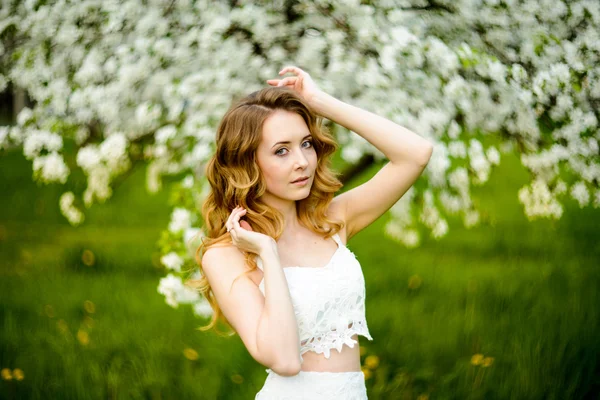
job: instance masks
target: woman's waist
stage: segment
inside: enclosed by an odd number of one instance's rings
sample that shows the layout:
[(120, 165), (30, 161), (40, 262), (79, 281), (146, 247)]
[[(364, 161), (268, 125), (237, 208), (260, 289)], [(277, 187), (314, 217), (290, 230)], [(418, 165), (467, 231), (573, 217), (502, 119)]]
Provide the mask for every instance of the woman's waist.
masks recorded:
[(356, 342), (352, 348), (344, 344), (340, 352), (335, 348), (329, 349), (329, 358), (326, 357), (325, 353), (318, 353), (311, 350), (307, 351), (302, 354), (303, 361), (301, 367), (301, 371), (310, 372), (310, 371), (319, 372), (357, 372), (361, 371), (360, 358), (360, 350), (358, 340), (358, 334), (351, 336)]

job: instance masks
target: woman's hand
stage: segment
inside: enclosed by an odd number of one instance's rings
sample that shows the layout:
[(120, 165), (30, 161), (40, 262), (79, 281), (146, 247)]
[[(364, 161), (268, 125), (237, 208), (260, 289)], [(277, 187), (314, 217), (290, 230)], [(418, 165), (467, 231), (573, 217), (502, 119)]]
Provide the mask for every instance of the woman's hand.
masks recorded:
[(312, 107), (314, 107), (313, 101), (316, 95), (321, 91), (317, 86), (308, 73), (298, 67), (292, 66), (287, 66), (280, 71), (278, 75), (283, 75), (289, 71), (297, 76), (286, 77), (282, 79), (275, 79), (267, 80), (267, 83), (272, 86), (285, 87), (291, 88), (296, 92)]
[(257, 254), (261, 254), (265, 249), (271, 248), (275, 243), (274, 239), (267, 235), (256, 232), (254, 232), (248, 222), (239, 219), (247, 213), (246, 209), (238, 206), (231, 213), (225, 225), (231, 235), (233, 244), (241, 250)]

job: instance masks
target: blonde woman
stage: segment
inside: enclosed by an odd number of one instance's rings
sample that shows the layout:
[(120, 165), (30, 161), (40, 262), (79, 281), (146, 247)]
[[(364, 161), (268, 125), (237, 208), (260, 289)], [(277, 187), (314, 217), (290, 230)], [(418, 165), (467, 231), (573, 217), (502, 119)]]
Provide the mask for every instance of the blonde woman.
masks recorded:
[[(238, 334), (253, 358), (267, 368), (268, 377), (255, 399), (367, 399), (367, 393), (360, 362), (358, 335), (371, 339), (365, 315), (365, 284), (360, 263), (346, 245), (347, 241), (382, 215), (406, 192), (422, 173), (433, 152), (431, 143), (414, 133), (386, 119), (338, 100), (319, 89), (308, 73), (291, 65), (281, 70), (280, 76), (291, 72), (293, 76), (266, 81), (270, 86), (243, 98), (229, 109), (218, 127), (215, 153), (205, 170), (212, 189), (202, 207), (206, 234), (197, 254), (203, 277), (197, 286), (208, 299), (215, 313), (208, 329), (221, 319)], [(389, 162), (369, 181), (345, 193), (333, 196), (343, 186), (330, 168), (330, 158), (337, 148), (336, 140), (320, 125), (324, 117), (360, 135), (387, 156)]]

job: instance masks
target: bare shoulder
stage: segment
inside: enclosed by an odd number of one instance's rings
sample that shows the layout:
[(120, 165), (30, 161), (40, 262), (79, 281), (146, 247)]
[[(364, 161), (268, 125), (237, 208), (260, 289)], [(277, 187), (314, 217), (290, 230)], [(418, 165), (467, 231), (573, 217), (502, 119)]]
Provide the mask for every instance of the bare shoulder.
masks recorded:
[[(247, 271), (246, 263), (244, 254), (236, 247), (232, 245), (225, 245), (223, 246), (215, 246), (211, 247), (204, 252), (202, 259), (202, 268), (212, 287), (214, 282), (218, 282), (229, 281), (231, 284), (235, 278)], [(254, 280), (249, 278), (250, 274), (238, 278), (245, 279)]]
[(235, 272), (240, 272), (242, 268), (244, 260), (243, 254), (233, 245), (226, 245), (222, 246), (212, 246), (205, 251), (202, 257), (202, 269), (208, 274), (225, 273), (227, 274)]

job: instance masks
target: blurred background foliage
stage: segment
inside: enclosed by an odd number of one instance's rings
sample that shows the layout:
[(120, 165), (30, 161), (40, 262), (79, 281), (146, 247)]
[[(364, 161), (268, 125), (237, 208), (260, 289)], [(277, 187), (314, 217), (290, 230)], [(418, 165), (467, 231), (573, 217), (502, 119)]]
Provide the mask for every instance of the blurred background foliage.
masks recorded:
[[(367, 286), (367, 319), (374, 342), (360, 337), (361, 357), (370, 399), (598, 399), (600, 391), (600, 334), (599, 209), (579, 208), (573, 200), (567, 201), (564, 215), (560, 220), (528, 222), (515, 194), (528, 178), (515, 155), (506, 155), (485, 186), (473, 190), (479, 208), (485, 212), (483, 225), (468, 230), (457, 220), (451, 222), (451, 234), (439, 241), (425, 238), (421, 246), (409, 251), (383, 235), (387, 214), (347, 243), (362, 264)], [(116, 188), (111, 202), (94, 206), (87, 211), (85, 224), (73, 229), (59, 212), (56, 200), (65, 189), (57, 185), (39, 186), (31, 180), (31, 163), (16, 151), (0, 155), (0, 301), (0, 399), (96, 399), (100, 398), (191, 399), (252, 399), (266, 379), (265, 368), (252, 359), (237, 336), (226, 338), (194, 330), (207, 322), (194, 317), (191, 307), (170, 308), (156, 289), (163, 272), (156, 243), (169, 218), (169, 188), (182, 177), (173, 177), (159, 194), (149, 195), (145, 188), (145, 164), (138, 165)], [(344, 187), (345, 191), (371, 178), (382, 165), (374, 165)], [(83, 176), (69, 183), (76, 192), (85, 181)], [(340, 169), (342, 162), (338, 156), (333, 166)]]

